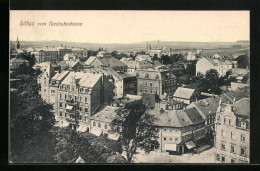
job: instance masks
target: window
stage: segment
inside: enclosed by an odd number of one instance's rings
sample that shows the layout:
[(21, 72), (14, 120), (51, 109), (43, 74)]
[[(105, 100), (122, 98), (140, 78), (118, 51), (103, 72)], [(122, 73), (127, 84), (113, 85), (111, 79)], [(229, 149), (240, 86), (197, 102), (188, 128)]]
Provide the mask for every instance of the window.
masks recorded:
[(101, 127), (101, 123), (99, 121), (98, 126), (99, 127)]
[(169, 141), (172, 141), (172, 138), (169, 138)]
[(175, 138), (175, 141), (178, 141), (178, 138)]
[(241, 142), (245, 142), (245, 137), (242, 133), (241, 136)]
[(144, 92), (147, 93), (147, 88), (145, 88)]
[(65, 113), (65, 117), (67, 117), (67, 113)]
[(146, 73), (145, 78), (149, 78), (149, 75), (147, 74)]
[(60, 103), (60, 108), (62, 108), (62, 103)]
[(224, 118), (224, 124), (227, 124), (227, 120), (228, 119)]
[(85, 108), (85, 112), (87, 113), (88, 112), (88, 108)]
[(235, 163), (235, 159), (231, 159), (231, 163)]
[(107, 125), (105, 125), (105, 129), (107, 129)]
[(52, 95), (54, 92), (55, 94), (55, 90), (51, 90)]
[(235, 145), (232, 145), (231, 143), (231, 148), (230, 152), (233, 153), (235, 153)]
[(151, 94), (153, 92), (151, 87), (150, 92)]
[(225, 162), (225, 156), (222, 156), (221, 158), (221, 162)]
[(231, 139), (234, 140), (235, 140), (235, 133), (231, 132)]
[(85, 97), (85, 102), (87, 102), (87, 97)]
[(159, 79), (159, 75), (156, 75), (156, 79)]
[(89, 118), (85, 117), (85, 122), (88, 122), (88, 119)]
[(93, 122), (93, 126), (96, 126), (96, 124), (97, 123)]
[(240, 124), (241, 128), (246, 128), (246, 122), (241, 121)]
[(60, 99), (62, 98), (62, 94), (59, 95)]
[(229, 125), (231, 125), (231, 119), (229, 119)]
[(65, 99), (67, 99), (67, 94), (65, 94)]
[(242, 156), (246, 156), (246, 154), (245, 147), (241, 147), (240, 154)]
[(165, 127), (164, 131), (166, 132), (167, 129)]
[(221, 150), (227, 150), (225, 148), (225, 144), (223, 143), (221, 143)]
[(62, 112), (60, 112), (60, 116), (62, 116)]
[(166, 141), (166, 137), (164, 137), (164, 141)]
[(82, 102), (82, 97), (80, 97), (80, 102)]
[(151, 81), (150, 84), (151, 88), (153, 85), (153, 83)]
[(220, 155), (218, 154), (216, 154), (216, 160), (219, 161), (220, 161)]

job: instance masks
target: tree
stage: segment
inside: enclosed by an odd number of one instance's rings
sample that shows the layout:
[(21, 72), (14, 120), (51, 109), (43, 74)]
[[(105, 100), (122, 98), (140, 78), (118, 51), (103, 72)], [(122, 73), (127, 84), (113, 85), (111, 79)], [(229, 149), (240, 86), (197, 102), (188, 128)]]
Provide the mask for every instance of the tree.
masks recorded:
[(238, 63), (238, 68), (245, 68), (249, 67), (249, 56), (247, 55), (240, 55), (242, 56), (238, 56), (236, 59), (236, 60)]
[(129, 105), (125, 107), (121, 107), (115, 112), (117, 112), (117, 116), (112, 122), (112, 124), (115, 129), (115, 130), (119, 130), (120, 135), (120, 139), (119, 140), (122, 144), (126, 153), (127, 161), (130, 162), (132, 161), (134, 154), (136, 154), (137, 148), (143, 149), (147, 153), (148, 153), (152, 150), (150, 146), (158, 147), (158, 143), (159, 144), (157, 140), (158, 138), (157, 134), (158, 130), (156, 129), (155, 122), (157, 118), (156, 118), (152, 115), (148, 114), (146, 111), (145, 105), (141, 103), (140, 103), (133, 105)]
[(196, 72), (196, 65), (192, 63), (190, 64), (188, 64), (186, 69), (186, 73), (191, 76), (195, 76)]
[(156, 54), (154, 54), (153, 58), (152, 56), (152, 61), (158, 61), (158, 55)]
[(113, 140), (108, 139), (104, 136), (100, 136), (98, 137), (92, 134), (88, 133), (81, 133), (71, 129), (69, 127), (67, 128), (59, 128), (55, 130), (54, 131), (54, 137), (56, 137), (56, 144), (55, 151), (54, 160), (59, 163), (73, 163), (77, 160), (78, 156), (81, 156), (87, 163), (92, 162), (106, 162), (110, 156), (114, 155), (118, 152), (122, 152), (122, 148), (120, 144), (117, 142)]
[(127, 161), (124, 156), (120, 155), (121, 154), (117, 154), (112, 156), (111, 156), (107, 159), (107, 163), (127, 163)]

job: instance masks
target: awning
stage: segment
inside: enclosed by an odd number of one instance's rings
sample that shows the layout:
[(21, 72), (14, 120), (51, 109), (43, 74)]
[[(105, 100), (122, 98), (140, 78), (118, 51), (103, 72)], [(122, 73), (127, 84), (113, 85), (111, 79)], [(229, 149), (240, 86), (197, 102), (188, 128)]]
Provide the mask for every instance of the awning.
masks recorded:
[(196, 147), (194, 143), (192, 142), (194, 141), (188, 141), (190, 142), (186, 142), (185, 145), (186, 145), (188, 149), (192, 149), (192, 148)]
[(165, 150), (168, 151), (176, 151), (177, 150), (176, 145), (177, 144), (165, 144)]
[(71, 110), (73, 107), (74, 106), (67, 105), (66, 109)]
[(91, 128), (91, 133), (97, 136), (100, 136), (102, 132), (102, 130), (92, 129)]

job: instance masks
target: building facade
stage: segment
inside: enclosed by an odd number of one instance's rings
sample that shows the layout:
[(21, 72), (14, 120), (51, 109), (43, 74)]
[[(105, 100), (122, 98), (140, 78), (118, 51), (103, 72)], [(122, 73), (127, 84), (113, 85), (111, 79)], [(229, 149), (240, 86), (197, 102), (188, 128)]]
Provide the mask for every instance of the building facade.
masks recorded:
[(216, 117), (216, 125), (215, 146), (216, 150), (215, 155), (215, 163), (249, 163), (250, 159), (250, 130), (249, 132), (250, 124), (250, 102), (249, 98), (244, 98), (232, 104), (220, 104)]
[(137, 94), (140, 95), (143, 93), (153, 93), (159, 95), (160, 97), (165, 95), (165, 93), (168, 94), (173, 94), (174, 90), (175, 92), (176, 84), (176, 77), (171, 71), (162, 69), (155, 69), (149, 68), (147, 69), (139, 69), (134, 72), (135, 77), (136, 75), (137, 81)]

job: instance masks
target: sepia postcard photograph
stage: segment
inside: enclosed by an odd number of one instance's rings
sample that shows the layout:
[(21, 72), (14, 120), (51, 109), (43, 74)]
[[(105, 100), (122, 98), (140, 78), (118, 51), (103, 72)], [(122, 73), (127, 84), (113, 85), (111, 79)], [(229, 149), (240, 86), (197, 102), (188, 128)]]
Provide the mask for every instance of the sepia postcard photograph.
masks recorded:
[(229, 11), (129, 10), (10, 10), (9, 55), (9, 141), (8, 158), (9, 164), (59, 163), (80, 164), (141, 164), (153, 163), (162, 164), (198, 163), (209, 164), (233, 164), (250, 163), (250, 10)]

